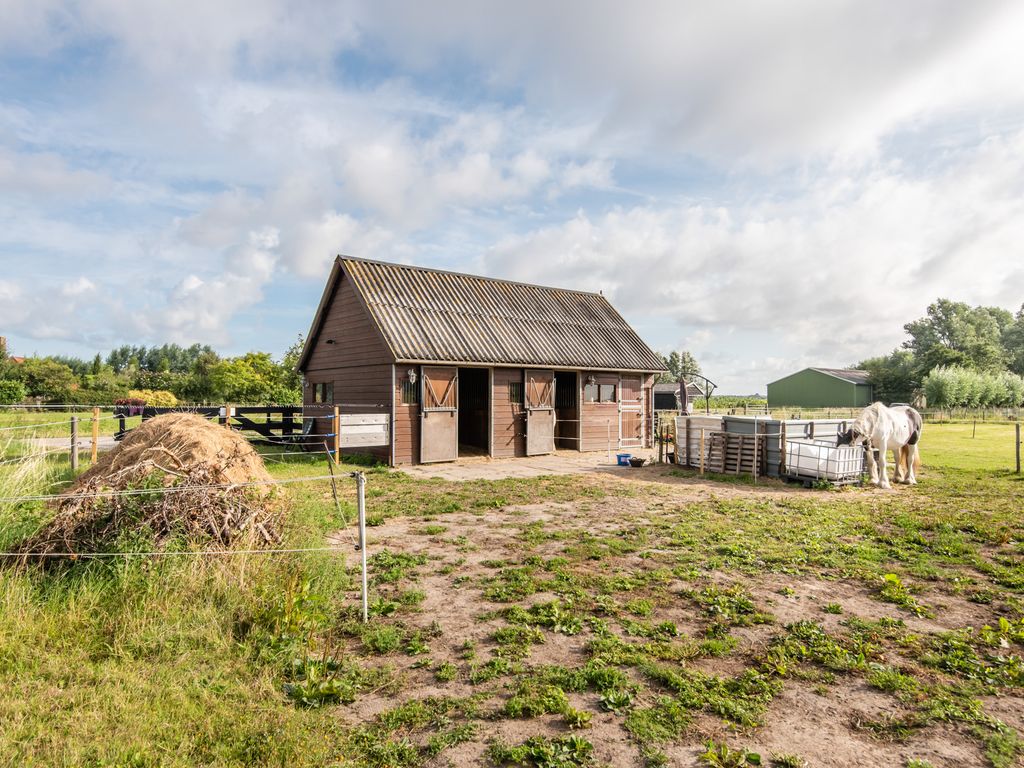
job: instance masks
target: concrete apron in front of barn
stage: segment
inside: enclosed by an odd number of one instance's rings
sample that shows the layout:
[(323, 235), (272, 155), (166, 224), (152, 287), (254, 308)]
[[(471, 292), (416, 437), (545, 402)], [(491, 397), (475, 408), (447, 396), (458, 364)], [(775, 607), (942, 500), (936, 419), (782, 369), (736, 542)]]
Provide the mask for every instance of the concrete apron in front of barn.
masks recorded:
[[(416, 465), (405, 465), (397, 468), (411, 476), (422, 478), (437, 478), (453, 481), (490, 480), (558, 475), (578, 474), (599, 471), (625, 475), (637, 471), (631, 467), (617, 466), (614, 452), (610, 461), (606, 452), (581, 453), (574, 451), (564, 451), (546, 455), (516, 458), (492, 459), (485, 457), (462, 458), (456, 462)], [(641, 456), (650, 460), (654, 453), (648, 449), (623, 449), (617, 452), (627, 452), (634, 456)]]

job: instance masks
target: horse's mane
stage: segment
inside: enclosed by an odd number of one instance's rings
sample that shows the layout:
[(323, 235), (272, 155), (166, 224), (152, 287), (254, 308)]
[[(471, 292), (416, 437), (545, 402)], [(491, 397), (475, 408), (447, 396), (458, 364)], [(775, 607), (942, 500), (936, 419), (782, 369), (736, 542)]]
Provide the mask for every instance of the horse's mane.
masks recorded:
[(879, 402), (875, 402), (863, 410), (857, 417), (852, 426), (854, 432), (870, 439), (881, 415), (882, 411), (885, 407), (883, 403)]

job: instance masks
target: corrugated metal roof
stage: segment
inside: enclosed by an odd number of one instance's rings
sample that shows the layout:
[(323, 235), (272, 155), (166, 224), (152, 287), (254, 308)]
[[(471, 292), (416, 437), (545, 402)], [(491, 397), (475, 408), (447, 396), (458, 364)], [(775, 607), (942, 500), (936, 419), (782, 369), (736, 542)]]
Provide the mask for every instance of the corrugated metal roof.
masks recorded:
[(870, 375), (867, 371), (855, 369), (811, 368), (813, 370), (833, 376), (855, 384), (866, 384), (870, 383)]
[(659, 357), (647, 346), (601, 294), (572, 291), (410, 266), (339, 257), (341, 268), (349, 275), (398, 361), (512, 364), (648, 371), (666, 370)]

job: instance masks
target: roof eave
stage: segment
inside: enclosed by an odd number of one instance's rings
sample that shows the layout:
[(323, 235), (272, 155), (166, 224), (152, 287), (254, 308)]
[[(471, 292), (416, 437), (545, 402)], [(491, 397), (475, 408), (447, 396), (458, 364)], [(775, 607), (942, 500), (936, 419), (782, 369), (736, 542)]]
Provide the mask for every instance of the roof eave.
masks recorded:
[(487, 368), (491, 367), (502, 368), (522, 368), (576, 371), (620, 372), (643, 374), (655, 374), (663, 372), (668, 369), (656, 370), (647, 368), (605, 367), (590, 365), (560, 365), (530, 362), (469, 361), (403, 358), (399, 358), (395, 360), (395, 365), (426, 365), (472, 367)]

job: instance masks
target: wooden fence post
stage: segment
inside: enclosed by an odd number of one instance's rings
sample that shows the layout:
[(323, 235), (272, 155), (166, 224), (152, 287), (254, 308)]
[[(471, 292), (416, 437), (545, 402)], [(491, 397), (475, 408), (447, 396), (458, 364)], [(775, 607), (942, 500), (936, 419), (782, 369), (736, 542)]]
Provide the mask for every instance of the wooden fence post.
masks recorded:
[(96, 464), (96, 457), (99, 452), (99, 406), (92, 408), (92, 463)]
[(334, 424), (334, 459), (336, 464), (340, 463), (341, 430), (340, 407), (335, 405), (334, 410), (333, 426)]
[(228, 402), (225, 406), (225, 415), (224, 424), (226, 428), (231, 429), (231, 421), (232, 405)]
[(754, 441), (752, 467), (753, 483), (757, 484), (759, 469), (759, 444), (760, 440), (758, 420), (755, 417), (754, 424)]
[(78, 455), (78, 416), (71, 416), (71, 450), (70, 457), (71, 469), (76, 472), (79, 466)]

